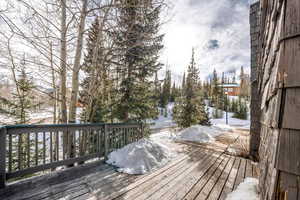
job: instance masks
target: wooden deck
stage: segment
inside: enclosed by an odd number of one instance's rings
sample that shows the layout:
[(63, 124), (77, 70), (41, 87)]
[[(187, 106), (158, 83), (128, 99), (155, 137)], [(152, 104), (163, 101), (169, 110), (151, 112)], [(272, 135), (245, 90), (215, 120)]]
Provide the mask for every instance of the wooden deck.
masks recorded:
[(225, 199), (227, 194), (237, 187), (246, 177), (257, 177), (256, 168), (249, 160), (239, 157), (228, 155), (224, 149), (220, 148), (215, 149), (207, 146), (192, 144), (186, 144), (187, 153), (181, 156), (166, 166), (149, 174), (143, 175), (130, 175), (119, 173), (112, 167), (99, 162), (66, 170), (61, 172), (29, 179), (9, 186), (4, 190), (0, 191), (0, 199), (26, 199), (30, 200), (67, 199), (75, 199), (79, 200), (94, 199), (101, 200), (116, 199), (120, 200), (145, 199), (151, 199), (155, 200), (160, 199), (164, 200), (183, 199), (197, 199), (201, 200), (208, 199), (214, 200), (221, 199)]

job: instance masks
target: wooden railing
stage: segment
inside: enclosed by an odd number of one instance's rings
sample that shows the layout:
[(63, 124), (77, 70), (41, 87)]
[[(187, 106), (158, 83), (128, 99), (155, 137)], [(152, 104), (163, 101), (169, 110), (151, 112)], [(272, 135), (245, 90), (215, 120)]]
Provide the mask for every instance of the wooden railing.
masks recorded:
[(73, 166), (95, 158), (105, 158), (109, 153), (115, 149), (120, 148), (143, 137), (143, 124), (133, 123), (135, 124), (69, 124), (47, 125), (27, 125), (5, 126), (0, 129), (0, 188), (5, 187), (6, 180), (33, 174), (42, 171), (52, 169), (63, 166)]

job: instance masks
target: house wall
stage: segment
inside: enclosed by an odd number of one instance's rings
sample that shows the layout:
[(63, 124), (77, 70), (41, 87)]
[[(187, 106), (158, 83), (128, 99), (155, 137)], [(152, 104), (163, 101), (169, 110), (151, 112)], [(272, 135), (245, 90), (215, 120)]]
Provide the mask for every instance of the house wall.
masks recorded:
[(250, 24), (251, 46), (251, 97), (250, 112), (251, 116), (250, 137), (250, 156), (255, 160), (259, 159), (258, 153), (260, 142), (260, 128), (261, 130), (260, 121), (260, 103), (261, 99), (259, 93), (259, 69), (258, 65), (259, 59), (259, 43), (260, 27), (259, 23), (260, 13), (260, 3), (258, 2), (250, 6)]
[(240, 88), (238, 87), (224, 87), (228, 93), (229, 96), (239, 96), (240, 92)]
[(261, 199), (300, 200), (300, 77), (300, 0), (260, 0), (260, 29), (258, 49), (259, 53), (258, 66), (258, 92), (261, 97), (260, 108), (261, 112), (260, 123), (261, 127), (260, 132), (260, 143), (259, 152), (260, 160), (259, 164), (260, 174), (259, 183)]

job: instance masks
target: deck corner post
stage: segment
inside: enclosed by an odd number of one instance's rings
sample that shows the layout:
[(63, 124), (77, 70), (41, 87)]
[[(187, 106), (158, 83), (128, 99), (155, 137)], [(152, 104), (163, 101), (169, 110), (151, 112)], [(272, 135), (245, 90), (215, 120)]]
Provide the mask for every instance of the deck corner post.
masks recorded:
[(108, 144), (109, 146), (108, 141), (108, 133), (109, 135), (108, 130), (108, 126), (106, 123), (104, 126), (104, 141), (105, 155), (104, 153), (105, 159), (107, 159), (109, 147)]
[(6, 179), (6, 137), (7, 131), (6, 127), (2, 127), (1, 129), (0, 127), (0, 188), (4, 188), (5, 187)]

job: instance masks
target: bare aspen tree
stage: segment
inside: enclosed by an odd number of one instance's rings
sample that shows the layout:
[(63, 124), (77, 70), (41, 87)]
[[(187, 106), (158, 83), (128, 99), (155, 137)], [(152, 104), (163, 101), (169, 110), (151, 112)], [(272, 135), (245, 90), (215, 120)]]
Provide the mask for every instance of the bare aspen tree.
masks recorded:
[(67, 76), (67, 64), (66, 66), (67, 60), (67, 42), (66, 35), (67, 31), (66, 18), (67, 18), (66, 13), (66, 0), (61, 0), (61, 31), (60, 29), (61, 37), (60, 46), (61, 44), (60, 51), (60, 96), (61, 116), (61, 123), (67, 123), (67, 96), (66, 98), (67, 92), (66, 82)]
[(69, 109), (69, 123), (75, 123), (76, 119), (76, 105), (78, 97), (79, 83), (79, 76), (80, 64), (83, 46), (83, 41), (85, 24), (87, 13), (87, 5), (88, 1), (86, 0), (82, 0), (82, 8), (80, 16), (80, 21), (78, 29), (78, 34), (76, 50), (74, 64), (72, 72), (72, 88), (71, 99)]

